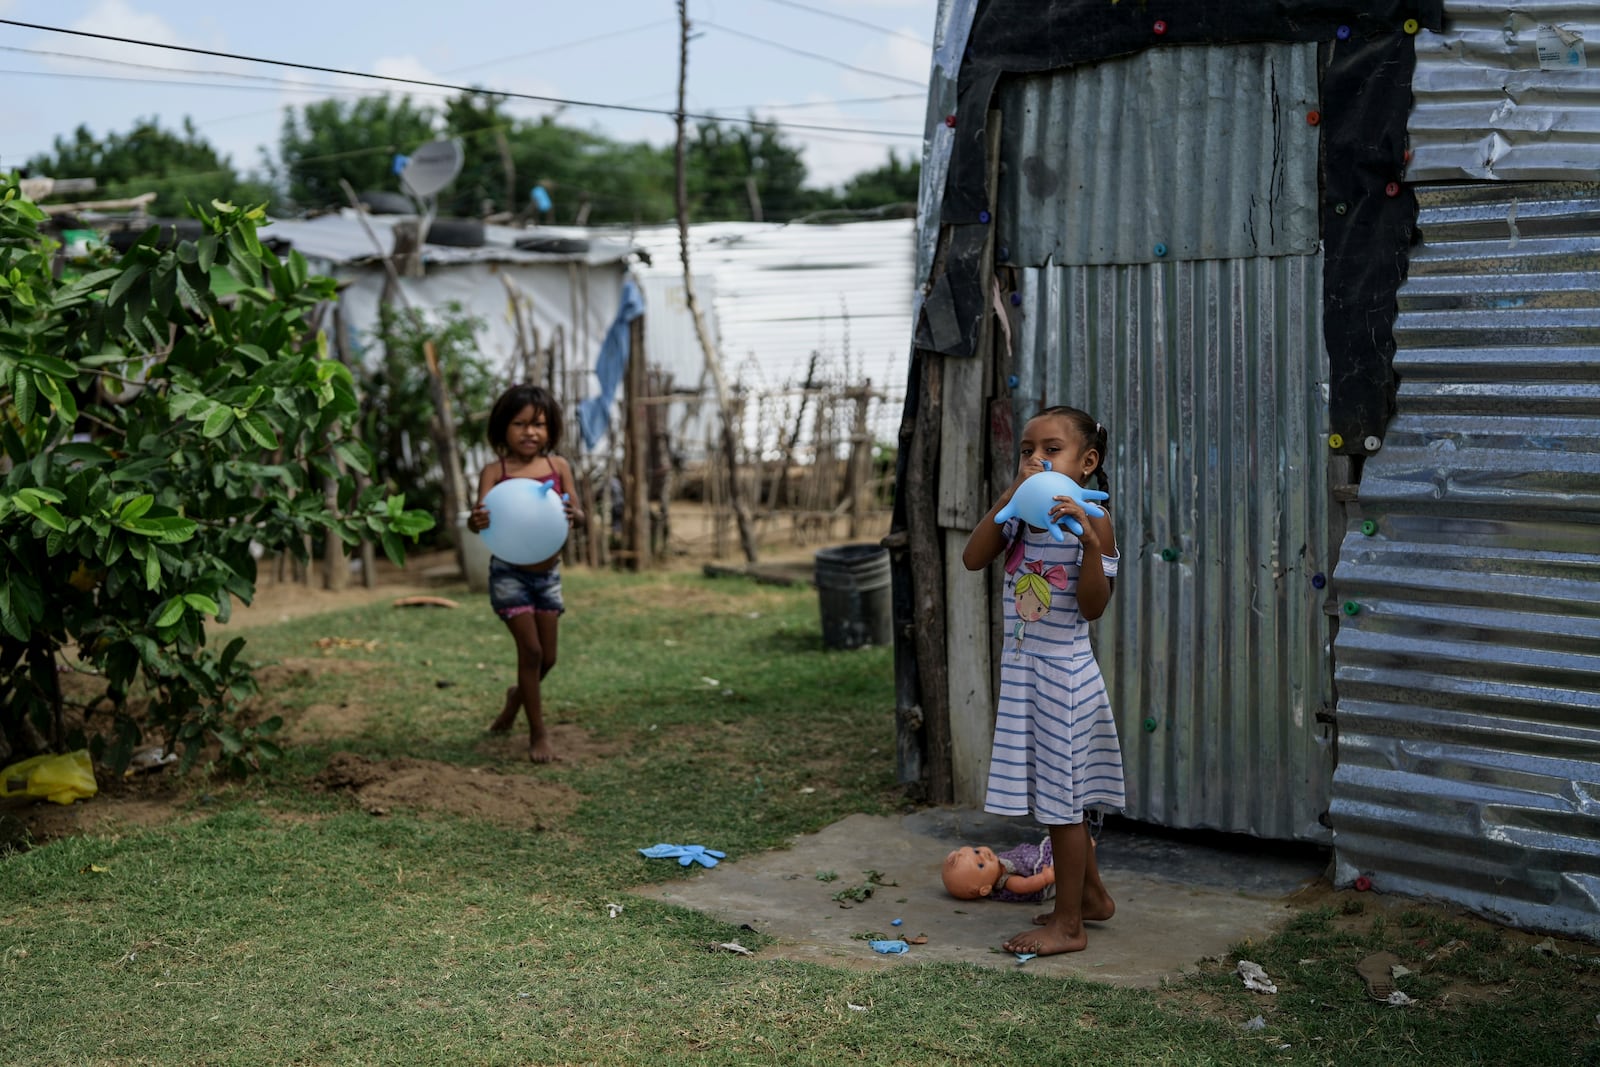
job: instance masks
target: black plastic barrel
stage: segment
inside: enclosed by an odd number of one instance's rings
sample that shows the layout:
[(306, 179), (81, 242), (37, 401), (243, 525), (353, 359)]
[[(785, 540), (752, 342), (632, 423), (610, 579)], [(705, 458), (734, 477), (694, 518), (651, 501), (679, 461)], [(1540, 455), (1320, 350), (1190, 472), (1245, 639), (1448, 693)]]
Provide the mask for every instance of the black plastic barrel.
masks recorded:
[(831, 649), (852, 649), (867, 645), (890, 645), (892, 641), (892, 610), (890, 556), (887, 550), (875, 543), (836, 546), (819, 550), (815, 557), (815, 582), (818, 590), (824, 646)]

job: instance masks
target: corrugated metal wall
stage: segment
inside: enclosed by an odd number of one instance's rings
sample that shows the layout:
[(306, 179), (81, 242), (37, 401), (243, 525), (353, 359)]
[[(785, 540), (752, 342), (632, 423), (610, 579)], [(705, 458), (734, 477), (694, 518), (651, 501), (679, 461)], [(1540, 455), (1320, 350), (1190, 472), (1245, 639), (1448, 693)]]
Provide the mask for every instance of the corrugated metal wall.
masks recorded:
[(1397, 326), (1400, 405), (1381, 452), (1367, 460), (1358, 498), (1371, 534), (1355, 528), (1345, 536), (1334, 586), (1358, 613), (1342, 622), (1336, 644), (1339, 750), (1332, 811), (1339, 878), (1370, 872), (1380, 888), (1453, 900), (1519, 925), (1600, 936), (1600, 478), (1600, 187), (1547, 184), (1420, 191), (1422, 246), (1414, 251)]
[(1005, 82), (999, 95), (1003, 119), (1000, 235), (1011, 261), (1024, 265), (1152, 262), (1160, 259), (1231, 258), (1316, 253), (1319, 239), (1317, 192), (1318, 131), (1305, 117), (1317, 108), (1317, 50), (1315, 45), (1257, 44), (1240, 46), (1154, 49), (1121, 59)]
[[(1110, 427), (1113, 506), (1123, 565), (1110, 611), (1096, 629), (1099, 655), (1110, 685), (1127, 767), (1129, 816), (1169, 826), (1246, 832), (1269, 838), (1322, 840), (1332, 758), (1316, 714), (1332, 701), (1328, 625), (1313, 577), (1327, 572), (1332, 544), (1327, 527), (1326, 387), (1320, 261), (1316, 253), (1317, 137), (1304, 118), (1315, 99), (1315, 47), (1286, 45), (1164, 50), (1011, 83), (1000, 94), (1004, 118), (1001, 242), (1016, 242), (1022, 317), (1014, 342), (1018, 425), (1044, 401), (1086, 407)], [(1040, 184), (1041, 160), (1058, 160), (1051, 183)]]
[(1022, 271), (1023, 327), (1017, 338), (1018, 423), (1046, 400), (1084, 406), (1108, 426), (1115, 526), (1123, 560), (1111, 607), (1096, 628), (1097, 651), (1111, 689), (1128, 775), (1128, 816), (1162, 825), (1244, 832), (1267, 838), (1322, 840), (1332, 758), (1316, 714), (1332, 701), (1324, 597), (1312, 580), (1327, 571), (1329, 552), (1321, 332), (1321, 274), (1316, 256), (1196, 261), (1135, 267), (1086, 267)]
[[(1511, 180), (1566, 178), (1600, 172), (1600, 12), (1594, 4), (1537, 0), (1495, 0), (1491, 2), (1446, 1), (1444, 33), (1420, 32), (1416, 38), (1417, 63), (1413, 78), (1414, 110), (1409, 126), (1413, 158), (1406, 175), (1412, 182), (1465, 178)], [(1566, 65), (1564, 56), (1547, 58), (1548, 69), (1542, 69), (1538, 51), (1541, 34), (1560, 45), (1554, 26), (1581, 35), (1585, 67)]]

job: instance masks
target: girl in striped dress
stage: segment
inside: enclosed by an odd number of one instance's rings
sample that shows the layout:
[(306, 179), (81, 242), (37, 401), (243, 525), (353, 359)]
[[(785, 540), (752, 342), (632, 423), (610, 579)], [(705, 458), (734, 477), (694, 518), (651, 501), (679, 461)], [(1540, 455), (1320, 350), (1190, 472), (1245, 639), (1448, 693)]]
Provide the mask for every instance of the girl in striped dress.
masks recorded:
[(1080, 537), (1065, 531), (1065, 541), (1014, 518), (1001, 525), (995, 519), (1025, 479), (1047, 468), (1067, 475), (1083, 486), (1091, 475), (1105, 492), (1106, 431), (1093, 417), (1075, 408), (1057, 406), (1044, 409), (1024, 426), (1017, 477), (975, 528), (962, 554), (966, 568), (979, 571), (1004, 555), (1006, 596), (1000, 691), (985, 811), (1006, 815), (1031, 814), (1048, 829), (1054, 858), (1057, 891), (1055, 909), (1036, 918), (1034, 928), (1011, 937), (1002, 947), (1011, 952), (1045, 954), (1083, 950), (1088, 943), (1083, 921), (1105, 921), (1116, 908), (1100, 878), (1085, 815), (1092, 811), (1119, 810), (1125, 805), (1122, 759), (1109, 701), (1089, 640), (1088, 623), (1100, 617), (1108, 604), (1119, 559), (1109, 516), (1090, 517), (1073, 497), (1058, 496), (1049, 516), (1054, 522), (1074, 518), (1084, 531)]

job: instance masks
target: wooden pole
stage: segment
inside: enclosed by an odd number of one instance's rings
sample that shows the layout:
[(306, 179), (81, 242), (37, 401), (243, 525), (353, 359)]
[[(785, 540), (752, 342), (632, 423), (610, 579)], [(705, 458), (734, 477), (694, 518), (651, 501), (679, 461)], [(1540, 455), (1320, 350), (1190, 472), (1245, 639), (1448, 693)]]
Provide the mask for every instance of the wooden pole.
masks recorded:
[(685, 107), (689, 30), (686, 0), (678, 0), (680, 28), (680, 65), (677, 95), (675, 161), (677, 219), (686, 304), (690, 312), (707, 367), (712, 377), (722, 418), (722, 445), (728, 467), (728, 497), (737, 524), (742, 549), (748, 564), (757, 562), (758, 552), (752, 520), (743, 498), (738, 476), (739, 466), (735, 424), (730, 408), (730, 398), (720, 359), (698, 304), (693, 284), (688, 239), (688, 213), (686, 155), (686, 122)]
[(460, 554), (460, 547), (455, 536), (457, 516), (466, 509), (468, 497), (456, 434), (452, 407), (439, 363), (434, 341), (428, 338), (423, 345), (431, 393), (435, 409), (435, 418), (433, 424), (443, 478), (443, 502), (445, 531), (449, 543), (455, 546)]
[(870, 381), (862, 386), (849, 391), (854, 394), (855, 410), (847, 472), (847, 500), (849, 508), (849, 536), (853, 541), (859, 534), (862, 520), (863, 504), (871, 465), (871, 439), (868, 422), (868, 411), (871, 398)]
[(648, 457), (649, 448), (646, 406), (644, 402), (647, 386), (644, 344), (644, 317), (639, 315), (630, 324), (630, 350), (624, 378), (625, 409), (623, 491), (623, 534), (627, 565), (635, 571), (648, 568), (651, 546), (648, 496), (649, 482)]

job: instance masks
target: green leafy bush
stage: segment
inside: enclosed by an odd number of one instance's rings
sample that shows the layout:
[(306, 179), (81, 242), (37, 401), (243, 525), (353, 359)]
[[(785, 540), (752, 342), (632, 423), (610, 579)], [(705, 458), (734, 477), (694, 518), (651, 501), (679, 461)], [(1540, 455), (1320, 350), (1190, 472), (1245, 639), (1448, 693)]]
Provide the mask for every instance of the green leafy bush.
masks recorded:
[(488, 413), (502, 385), (479, 350), (477, 336), (484, 323), (463, 310), (459, 303), (452, 302), (428, 311), (381, 306), (378, 335), (383, 357), (361, 372), (361, 437), (371, 448), (375, 480), (437, 518), (442, 532), (452, 528), (456, 516), (443, 514), (442, 466), (433, 423), (437, 416), (428, 374), (424, 344), (432, 341), (455, 418), (456, 437), (462, 450), (483, 443)]
[[(306, 534), (330, 530), (349, 544), (372, 536), (398, 564), (403, 541), (431, 527), (433, 519), (375, 488), (357, 498), (350, 470), (370, 470), (368, 451), (347, 434), (358, 408), (349, 371), (328, 356), (315, 311), (335, 294), (332, 280), (311, 276), (297, 252), (282, 261), (255, 236), (264, 213), (215, 201), (198, 240), (160, 249), (154, 229), (118, 260), (61, 283), (51, 270), (57, 245), (40, 230), (45, 215), (0, 177), (0, 567), (0, 757), (84, 745), (118, 771), (149, 728), (190, 763), (215, 742), (227, 767), (241, 771), (275, 755), (275, 720), (247, 726), (235, 712), (255, 687), (238, 638), (217, 655), (207, 648), (206, 617), (226, 620), (233, 600), (251, 601), (257, 576), (251, 546), (302, 553)], [(58, 673), (75, 649), (77, 666), (102, 678), (114, 725), (107, 732), (69, 723)], [(128, 698), (136, 693), (146, 701), (140, 716), (132, 715)]]

